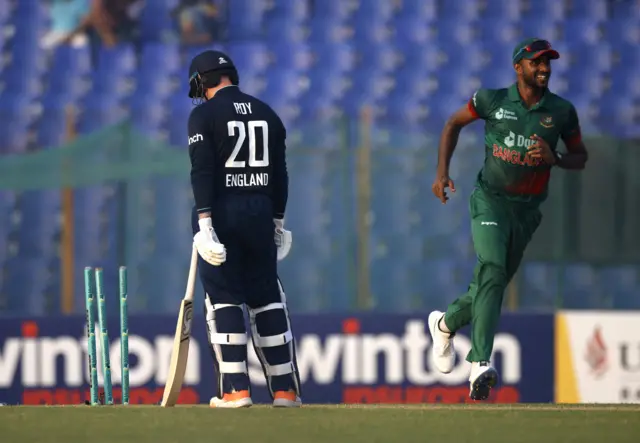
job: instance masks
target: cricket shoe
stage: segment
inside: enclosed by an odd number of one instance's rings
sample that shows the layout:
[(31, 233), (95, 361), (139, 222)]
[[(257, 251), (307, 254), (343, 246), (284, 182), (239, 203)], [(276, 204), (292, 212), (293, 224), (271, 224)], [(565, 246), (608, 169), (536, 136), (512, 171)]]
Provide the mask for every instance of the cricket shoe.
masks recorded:
[(212, 397), (210, 401), (210, 407), (215, 408), (247, 408), (253, 405), (253, 403), (248, 390), (244, 390), (231, 393), (225, 393), (222, 399), (216, 397)]
[(294, 408), (301, 407), (302, 403), (301, 400), (294, 391), (275, 391), (274, 396), (273, 406), (276, 407)]
[(444, 313), (437, 311), (430, 312), (428, 319), (428, 323), (431, 336), (433, 343), (432, 349), (434, 364), (439, 371), (446, 374), (451, 372), (454, 368), (456, 356), (453, 341), (455, 334), (443, 332), (439, 327), (439, 323), (444, 317)]
[(469, 395), (472, 400), (484, 400), (488, 399), (492, 387), (496, 386), (498, 379), (498, 373), (486, 360), (481, 362), (472, 362), (471, 371), (469, 379), (470, 383), (470, 393)]

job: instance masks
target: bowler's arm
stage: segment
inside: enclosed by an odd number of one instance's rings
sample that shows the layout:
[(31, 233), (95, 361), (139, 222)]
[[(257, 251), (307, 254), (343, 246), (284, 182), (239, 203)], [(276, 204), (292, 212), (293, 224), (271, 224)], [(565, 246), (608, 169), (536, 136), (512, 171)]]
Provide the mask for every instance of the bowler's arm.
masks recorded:
[(473, 104), (473, 100), (470, 100), (468, 104), (462, 107), (452, 114), (446, 122), (441, 134), (438, 151), (437, 173), (439, 177), (448, 176), (451, 159), (458, 141), (459, 135), (463, 128), (476, 120), (481, 118), (478, 114)]

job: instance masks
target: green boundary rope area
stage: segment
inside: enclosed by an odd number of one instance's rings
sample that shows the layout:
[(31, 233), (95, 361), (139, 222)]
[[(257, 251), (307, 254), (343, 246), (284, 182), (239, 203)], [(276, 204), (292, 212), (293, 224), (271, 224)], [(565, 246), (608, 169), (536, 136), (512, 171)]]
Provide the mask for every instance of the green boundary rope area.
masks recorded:
[(297, 443), (306, 442), (393, 443), (397, 442), (498, 443), (588, 443), (595, 442), (628, 443), (640, 441), (640, 405), (474, 405), (383, 405), (379, 406), (333, 405), (309, 405), (299, 409), (278, 409), (262, 406), (239, 410), (214, 410), (204, 406), (181, 406), (166, 409), (155, 406), (130, 406), (0, 407), (0, 426), (3, 441), (14, 443), (39, 442), (91, 443), (134, 442), (175, 443), (233, 442)]

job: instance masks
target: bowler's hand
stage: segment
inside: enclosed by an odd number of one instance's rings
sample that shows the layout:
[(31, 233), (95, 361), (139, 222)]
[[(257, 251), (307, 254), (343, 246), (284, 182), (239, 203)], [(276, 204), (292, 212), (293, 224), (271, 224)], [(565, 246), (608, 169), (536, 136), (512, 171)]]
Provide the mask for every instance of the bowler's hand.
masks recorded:
[(437, 176), (432, 186), (432, 191), (435, 196), (440, 200), (441, 200), (442, 204), (446, 204), (446, 202), (449, 198), (446, 193), (446, 188), (450, 188), (451, 192), (456, 192), (453, 180), (446, 174)]
[(535, 141), (535, 143), (528, 147), (528, 152), (531, 158), (540, 158), (546, 163), (553, 166), (556, 162), (556, 158), (548, 143), (543, 139), (536, 134), (529, 137)]

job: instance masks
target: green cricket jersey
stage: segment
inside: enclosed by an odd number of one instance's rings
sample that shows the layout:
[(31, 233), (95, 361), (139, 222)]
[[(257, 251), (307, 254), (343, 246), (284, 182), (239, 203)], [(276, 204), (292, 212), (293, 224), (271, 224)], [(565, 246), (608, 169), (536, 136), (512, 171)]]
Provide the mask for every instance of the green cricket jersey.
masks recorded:
[(526, 149), (535, 142), (530, 137), (535, 134), (544, 139), (554, 151), (560, 138), (568, 145), (580, 142), (581, 135), (577, 113), (573, 105), (568, 101), (548, 91), (544, 95), (538, 104), (527, 109), (519, 94), (515, 83), (511, 87), (500, 89), (479, 89), (469, 102), (469, 108), (472, 113), (485, 121), (485, 160), (484, 165), (478, 176), (477, 185), (482, 188), (504, 196), (510, 200), (540, 203), (546, 200), (551, 167), (541, 159), (530, 158)]

